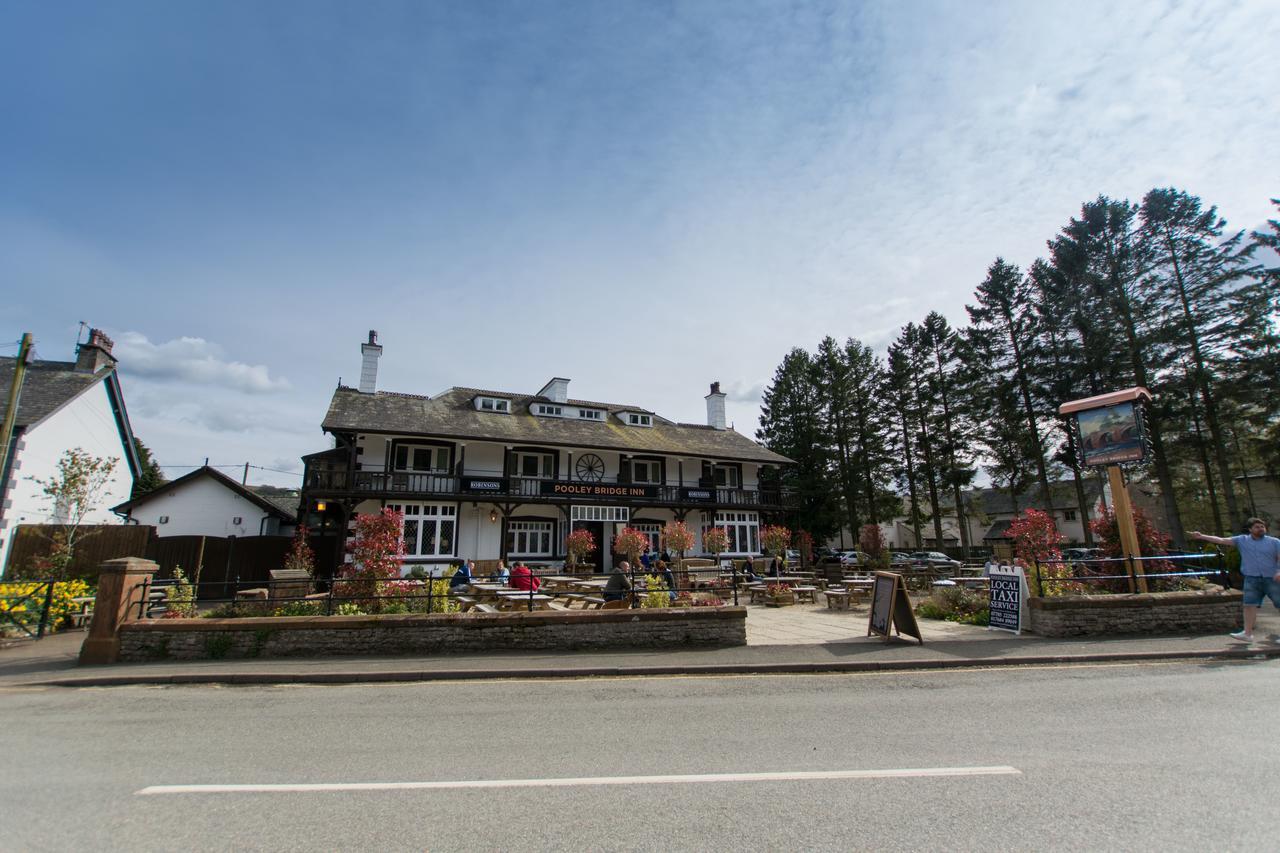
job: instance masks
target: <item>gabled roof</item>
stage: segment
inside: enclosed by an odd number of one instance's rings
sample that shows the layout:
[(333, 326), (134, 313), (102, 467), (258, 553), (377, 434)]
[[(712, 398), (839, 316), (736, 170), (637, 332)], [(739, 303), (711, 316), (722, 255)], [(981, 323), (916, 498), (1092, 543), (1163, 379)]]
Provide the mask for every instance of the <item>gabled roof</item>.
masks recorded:
[[(112, 373), (114, 368), (107, 367), (95, 373), (76, 371), (74, 362), (49, 361), (35, 361), (28, 366), (21, 390), (21, 395), (15, 426), (24, 427), (38, 423)], [(11, 357), (0, 358), (0, 406), (7, 402), (13, 379), (16, 359)]]
[[(987, 488), (973, 490), (965, 493), (965, 502), (972, 508), (975, 504), (988, 516), (1014, 513), (1014, 503), (1006, 489)], [(1074, 481), (1063, 480), (1050, 483), (1055, 509), (1077, 509), (1077, 498)], [(1044, 508), (1046, 504), (1042, 497), (1042, 491), (1038, 485), (1017, 496), (1017, 506), (1020, 511), (1030, 507)], [(1087, 477), (1081, 480), (1086, 499), (1092, 507), (1097, 503), (1102, 494), (1102, 486), (1096, 477)]]
[[(114, 412), (125, 458), (134, 477), (140, 476), (141, 468), (133, 442), (133, 435), (114, 365), (105, 367), (96, 372), (78, 371), (75, 362), (51, 361), (34, 361), (28, 365), (22, 386), (15, 426), (18, 430), (29, 429), (52, 415), (99, 383), (104, 383)], [(7, 402), (14, 376), (16, 358), (3, 356), (0, 360), (0, 415)]]
[(123, 516), (135, 508), (198, 479), (208, 478), (232, 491), (267, 512), (288, 523), (295, 523), (296, 517), (297, 498), (291, 498), (294, 506), (292, 510), (287, 509), (260, 495), (212, 467), (205, 466), (196, 469), (174, 480), (165, 483), (152, 491), (124, 502), (112, 508), (112, 512)]
[[(630, 411), (653, 414), (652, 427), (628, 427), (612, 417), (601, 421), (536, 416), (530, 412), (530, 403), (554, 403), (547, 397), (454, 387), (433, 398), (388, 392), (362, 393), (353, 388), (338, 386), (322, 425), (326, 431), (389, 433), (501, 442), (518, 445), (541, 445), (614, 450), (632, 453), (649, 453), (785, 465), (792, 461), (763, 447), (733, 430), (721, 430), (706, 426), (675, 423), (634, 405), (569, 400), (566, 404), (606, 410), (612, 414)], [(476, 410), (473, 400), (477, 395), (503, 397), (512, 401), (510, 414)]]

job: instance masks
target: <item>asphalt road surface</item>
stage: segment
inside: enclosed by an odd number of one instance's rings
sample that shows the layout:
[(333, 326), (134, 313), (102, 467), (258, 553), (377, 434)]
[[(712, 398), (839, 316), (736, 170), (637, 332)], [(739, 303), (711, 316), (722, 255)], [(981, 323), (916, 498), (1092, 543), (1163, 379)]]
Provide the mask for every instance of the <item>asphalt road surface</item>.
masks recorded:
[(1096, 666), (863, 675), (665, 678), (283, 687), (196, 687), (0, 690), (0, 847), (4, 850), (449, 850), (472, 849), (801, 850), (1216, 850), (1275, 849), (1280, 783), (1280, 661), (1252, 663)]

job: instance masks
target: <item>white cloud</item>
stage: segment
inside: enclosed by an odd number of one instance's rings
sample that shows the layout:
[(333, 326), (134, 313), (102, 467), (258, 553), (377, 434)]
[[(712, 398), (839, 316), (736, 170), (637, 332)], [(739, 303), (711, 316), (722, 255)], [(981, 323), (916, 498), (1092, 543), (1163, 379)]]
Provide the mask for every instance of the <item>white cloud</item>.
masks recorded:
[(254, 394), (279, 392), (290, 388), (289, 382), (282, 377), (273, 378), (266, 365), (253, 365), (226, 359), (221, 346), (197, 337), (180, 337), (159, 344), (151, 342), (144, 334), (130, 331), (117, 336), (114, 351), (123, 373), (158, 380), (176, 380), (196, 385), (217, 386)]

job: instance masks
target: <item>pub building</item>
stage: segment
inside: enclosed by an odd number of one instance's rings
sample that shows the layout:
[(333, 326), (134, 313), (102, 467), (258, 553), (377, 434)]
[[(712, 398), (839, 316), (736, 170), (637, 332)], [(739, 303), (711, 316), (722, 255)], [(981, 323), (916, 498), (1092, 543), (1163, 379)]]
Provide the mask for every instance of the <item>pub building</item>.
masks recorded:
[(373, 331), (361, 348), (363, 359), (359, 387), (337, 386), (322, 426), (334, 438), (335, 448), (305, 457), (303, 500), (313, 530), (349, 535), (353, 516), (390, 507), (404, 513), (405, 571), (467, 559), (552, 564), (565, 560), (564, 538), (570, 529), (585, 528), (593, 533), (598, 549), (585, 560), (605, 572), (620, 558), (610, 552), (614, 535), (626, 525), (647, 533), (655, 554), (661, 550), (660, 531), (668, 521), (684, 521), (698, 540), (693, 553), (700, 553), (702, 531), (713, 525), (727, 529), (730, 556), (760, 553), (760, 527), (781, 517), (786, 498), (777, 484), (779, 469), (790, 461), (725, 426), (725, 395), (714, 382), (706, 396), (707, 424), (679, 424), (638, 406), (570, 399), (568, 378), (553, 378), (533, 395), (453, 387), (433, 397), (376, 390), (377, 369), (382, 350)]

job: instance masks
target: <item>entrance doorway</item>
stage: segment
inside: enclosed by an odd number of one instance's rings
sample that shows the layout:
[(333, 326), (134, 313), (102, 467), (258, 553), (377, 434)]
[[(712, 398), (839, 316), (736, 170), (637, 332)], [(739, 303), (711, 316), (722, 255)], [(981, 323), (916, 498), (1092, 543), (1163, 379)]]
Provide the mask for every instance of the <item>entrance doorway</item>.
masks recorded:
[(605, 547), (604, 522), (594, 521), (574, 521), (573, 529), (584, 529), (591, 532), (596, 547), (585, 556), (585, 562), (594, 566), (597, 573), (607, 572), (611, 566), (606, 566), (602, 560), (608, 553), (608, 549)]

